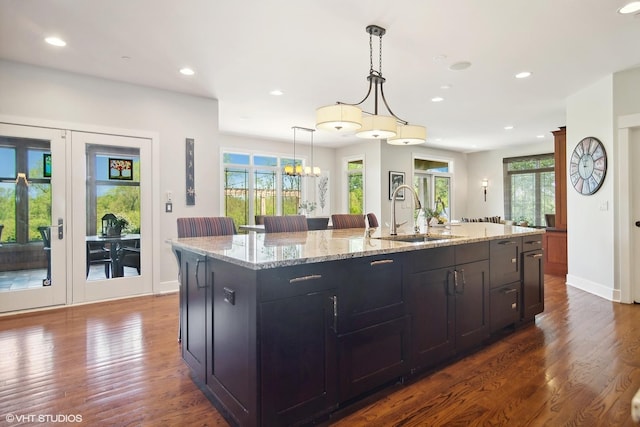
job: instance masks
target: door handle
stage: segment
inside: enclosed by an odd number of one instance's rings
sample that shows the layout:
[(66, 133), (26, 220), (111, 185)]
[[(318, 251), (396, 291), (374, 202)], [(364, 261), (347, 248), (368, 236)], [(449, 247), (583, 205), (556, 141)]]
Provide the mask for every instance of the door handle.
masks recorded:
[(61, 240), (62, 240), (64, 236), (63, 227), (63, 218), (58, 218), (58, 223), (56, 224), (49, 225), (48, 227), (54, 229), (52, 228), (57, 228), (58, 230), (58, 239)]
[(640, 221), (636, 221), (635, 224), (636, 227), (640, 227)]

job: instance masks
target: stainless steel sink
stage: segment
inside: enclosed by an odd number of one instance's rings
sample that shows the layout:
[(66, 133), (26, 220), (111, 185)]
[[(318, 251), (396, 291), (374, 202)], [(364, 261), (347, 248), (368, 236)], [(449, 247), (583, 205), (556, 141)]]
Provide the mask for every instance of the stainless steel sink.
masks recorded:
[(399, 235), (378, 237), (378, 239), (384, 240), (397, 241), (412, 243), (425, 242), (440, 241), (450, 239), (456, 236), (448, 235), (439, 235), (417, 234), (410, 235)]

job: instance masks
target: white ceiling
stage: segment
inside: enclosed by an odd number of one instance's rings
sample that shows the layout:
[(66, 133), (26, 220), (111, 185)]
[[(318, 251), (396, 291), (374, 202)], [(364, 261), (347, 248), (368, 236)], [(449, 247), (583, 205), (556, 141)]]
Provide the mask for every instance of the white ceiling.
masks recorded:
[[(427, 145), (467, 152), (542, 141), (552, 138), (549, 132), (565, 125), (564, 98), (614, 72), (640, 66), (640, 18), (616, 13), (625, 0), (182, 0), (4, 0), (0, 2), (0, 58), (218, 99), (221, 132), (292, 141), (292, 126), (314, 127), (316, 107), (341, 102), (359, 102), (366, 94), (369, 69), (369, 37), (364, 28), (372, 23), (387, 28), (383, 41), (383, 75), (387, 80), (384, 91), (391, 108), (400, 118), (428, 127)], [(314, 142), (322, 146), (343, 146), (357, 138), (317, 131)], [(53, 48), (42, 41), (48, 35), (57, 35), (68, 41), (65, 48)], [(459, 61), (470, 61), (473, 65), (465, 71), (451, 71), (448, 66)], [(197, 72), (192, 78), (180, 75), (177, 70), (187, 65)], [(519, 81), (513, 75), (527, 69), (533, 76)], [(277, 98), (268, 93), (277, 88), (285, 93)], [(429, 101), (438, 95), (446, 99), (438, 104)], [(377, 68), (376, 43), (373, 68)]]

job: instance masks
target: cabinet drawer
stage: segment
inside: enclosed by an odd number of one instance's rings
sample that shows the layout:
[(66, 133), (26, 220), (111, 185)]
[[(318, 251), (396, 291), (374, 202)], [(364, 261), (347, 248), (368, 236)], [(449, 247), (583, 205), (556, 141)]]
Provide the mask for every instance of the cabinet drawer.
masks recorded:
[(491, 334), (507, 326), (518, 322), (520, 317), (520, 305), (521, 285), (519, 281), (511, 284), (507, 285), (491, 290), (490, 301), (490, 312), (491, 314), (490, 325)]
[(525, 252), (542, 249), (543, 245), (543, 235), (542, 234), (538, 235), (527, 236), (523, 237), (523, 246), (522, 251)]
[(405, 315), (406, 298), (403, 284), (401, 255), (395, 254), (389, 254), (350, 260), (346, 270), (346, 275), (340, 278), (337, 303), (338, 317), (337, 325), (338, 334), (356, 330)]
[(406, 269), (408, 273), (413, 273), (434, 270), (454, 265), (455, 261), (454, 249), (453, 245), (448, 247), (435, 248), (409, 252), (406, 255)]
[(260, 301), (264, 301), (312, 293), (337, 287), (339, 277), (341, 276), (343, 263), (339, 262), (325, 262), (275, 268), (258, 271), (259, 297)]
[(408, 364), (410, 347), (410, 318), (406, 316), (401, 318), (386, 322), (343, 335), (338, 338), (339, 400), (343, 402), (404, 375), (408, 373), (409, 368)]
[(478, 242), (476, 243), (472, 243), (456, 246), (455, 247), (455, 265), (464, 264), (489, 259), (489, 246), (488, 242)]
[(522, 237), (492, 240), (490, 243), (490, 269), (491, 287), (494, 288), (520, 280), (520, 254), (522, 250)]

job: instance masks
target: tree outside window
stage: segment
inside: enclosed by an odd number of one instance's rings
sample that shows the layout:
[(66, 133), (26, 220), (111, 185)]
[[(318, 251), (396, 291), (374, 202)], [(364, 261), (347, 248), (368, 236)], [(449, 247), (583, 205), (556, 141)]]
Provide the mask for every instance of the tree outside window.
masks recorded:
[(364, 179), (363, 175), (364, 167), (364, 162), (361, 158), (357, 160), (351, 160), (347, 162), (348, 205), (349, 214), (364, 214)]

